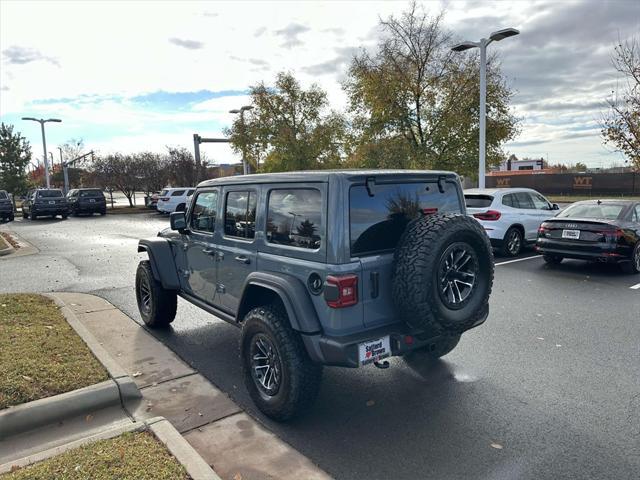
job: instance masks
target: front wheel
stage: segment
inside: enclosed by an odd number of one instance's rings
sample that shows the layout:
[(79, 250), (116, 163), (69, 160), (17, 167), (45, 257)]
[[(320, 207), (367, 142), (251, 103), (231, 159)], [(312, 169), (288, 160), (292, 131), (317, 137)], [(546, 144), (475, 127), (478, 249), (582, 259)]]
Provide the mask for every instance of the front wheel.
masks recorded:
[(31, 220), (35, 220), (37, 219), (37, 215), (33, 212), (31, 212), (30, 217)]
[(136, 274), (136, 297), (139, 310), (141, 316), (146, 325), (151, 328), (158, 328), (167, 327), (175, 318), (177, 307), (177, 295), (176, 291), (164, 289), (161, 284), (154, 277), (149, 260), (140, 261)]
[(252, 309), (244, 318), (241, 339), (241, 350), (244, 380), (247, 389), (256, 406), (266, 415), (278, 421), (286, 421), (301, 414), (312, 405), (318, 394), (322, 372), (322, 366), (313, 363), (309, 357), (299, 334), (290, 327), (286, 313), (279, 305), (268, 305)]

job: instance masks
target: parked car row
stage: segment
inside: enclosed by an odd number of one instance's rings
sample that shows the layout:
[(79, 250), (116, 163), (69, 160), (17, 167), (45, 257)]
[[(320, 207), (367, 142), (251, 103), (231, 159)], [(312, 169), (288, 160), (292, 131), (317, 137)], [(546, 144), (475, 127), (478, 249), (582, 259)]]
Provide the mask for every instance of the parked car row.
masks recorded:
[(176, 211), (185, 211), (187, 206), (190, 202), (192, 196), (195, 190), (193, 187), (176, 187), (172, 188), (167, 188), (162, 190), (159, 195), (156, 202), (157, 212), (169, 214)]
[(77, 215), (98, 213), (102, 215), (106, 215), (106, 200), (102, 191), (96, 188), (83, 188), (70, 190), (65, 197), (61, 189), (37, 189), (29, 191), (24, 200), (22, 206), (22, 218), (34, 220), (38, 217), (49, 216), (54, 219), (58, 215), (65, 219), (71, 214)]
[(534, 190), (523, 188), (505, 189), (469, 189), (464, 192), (467, 213), (475, 217), (485, 230), (493, 247), (506, 256), (517, 256), (526, 244), (535, 244), (535, 248), (549, 264), (558, 264), (565, 258), (578, 259), (620, 264), (623, 269), (630, 273), (640, 273), (640, 202), (624, 200), (594, 200), (577, 202), (561, 212), (558, 205), (550, 202), (542, 195)]

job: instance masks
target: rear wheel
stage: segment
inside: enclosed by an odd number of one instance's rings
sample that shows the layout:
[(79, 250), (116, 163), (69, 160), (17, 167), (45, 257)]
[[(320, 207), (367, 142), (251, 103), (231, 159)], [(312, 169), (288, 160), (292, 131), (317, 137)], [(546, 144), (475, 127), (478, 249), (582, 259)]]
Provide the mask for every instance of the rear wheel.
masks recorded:
[(31, 220), (35, 220), (37, 219), (37, 215), (33, 212), (31, 212), (30, 217)]
[(500, 253), (505, 256), (514, 257), (520, 254), (522, 250), (523, 246), (523, 235), (520, 229), (516, 227), (512, 227), (506, 232)]
[(630, 261), (625, 263), (621, 264), (621, 267), (625, 273), (636, 274), (640, 273), (640, 241), (635, 246)]
[(563, 260), (563, 257), (559, 255), (545, 254), (543, 254), (543, 258), (546, 263), (552, 265), (556, 265), (560, 264)]
[(247, 389), (256, 406), (266, 415), (276, 420), (283, 421), (296, 417), (311, 407), (318, 394), (322, 372), (322, 366), (313, 363), (307, 354), (300, 335), (291, 328), (286, 313), (278, 304), (253, 308), (244, 318), (241, 341), (241, 350), (244, 380)]
[(8, 219), (10, 222), (13, 221), (14, 221), (14, 214), (11, 214)]
[(168, 326), (175, 318), (177, 307), (177, 295), (176, 291), (164, 289), (161, 284), (154, 277), (149, 260), (140, 261), (136, 275), (136, 298), (140, 314), (145, 324), (151, 328), (160, 328)]

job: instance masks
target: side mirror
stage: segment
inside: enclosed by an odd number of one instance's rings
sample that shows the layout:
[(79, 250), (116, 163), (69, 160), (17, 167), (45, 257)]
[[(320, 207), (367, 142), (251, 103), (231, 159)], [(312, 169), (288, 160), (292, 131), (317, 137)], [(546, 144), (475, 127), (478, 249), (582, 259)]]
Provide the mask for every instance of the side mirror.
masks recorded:
[(172, 230), (176, 230), (181, 232), (185, 230), (187, 225), (186, 222), (186, 217), (184, 212), (172, 212), (170, 215), (170, 226)]
[(552, 206), (552, 208), (550, 209), (554, 210), (558, 210), (560, 209), (558, 204), (557, 203), (553, 203)]

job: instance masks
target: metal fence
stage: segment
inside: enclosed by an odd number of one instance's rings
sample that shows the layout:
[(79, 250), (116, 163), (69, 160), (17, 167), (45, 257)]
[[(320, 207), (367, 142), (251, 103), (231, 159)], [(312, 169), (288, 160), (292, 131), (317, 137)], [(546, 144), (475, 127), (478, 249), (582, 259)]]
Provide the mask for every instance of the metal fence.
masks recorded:
[(593, 195), (640, 195), (640, 173), (611, 173), (589, 174), (567, 173), (565, 174), (541, 174), (486, 176), (486, 184), (487, 188), (512, 188), (516, 187), (531, 188), (545, 194), (566, 195), (582, 195), (586, 196)]

